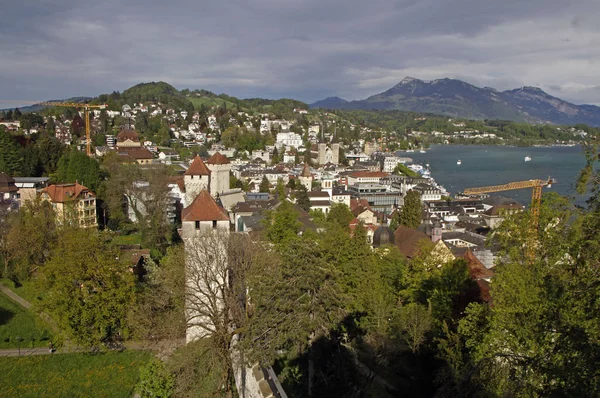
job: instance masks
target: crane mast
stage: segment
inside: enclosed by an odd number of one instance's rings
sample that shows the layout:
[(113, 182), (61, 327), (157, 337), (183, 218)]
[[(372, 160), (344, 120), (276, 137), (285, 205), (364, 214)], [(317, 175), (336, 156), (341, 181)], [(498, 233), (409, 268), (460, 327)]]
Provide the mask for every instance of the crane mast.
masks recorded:
[(86, 133), (86, 153), (88, 156), (92, 156), (91, 147), (91, 133), (90, 126), (89, 109), (106, 109), (107, 105), (103, 104), (99, 105), (94, 105), (82, 103), (56, 102), (41, 102), (40, 105), (54, 106), (65, 107), (72, 107), (84, 110), (84, 114)]

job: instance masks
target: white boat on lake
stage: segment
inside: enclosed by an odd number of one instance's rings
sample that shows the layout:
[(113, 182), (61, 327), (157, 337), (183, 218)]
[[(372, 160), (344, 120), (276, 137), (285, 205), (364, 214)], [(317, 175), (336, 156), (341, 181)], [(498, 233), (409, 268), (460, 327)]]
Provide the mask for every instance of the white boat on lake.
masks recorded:
[(524, 161), (527, 162), (531, 161), (532, 159), (531, 157), (527, 156), (525, 156)]
[(460, 159), (458, 160), (457, 161), (457, 165), (461, 165), (462, 163)]

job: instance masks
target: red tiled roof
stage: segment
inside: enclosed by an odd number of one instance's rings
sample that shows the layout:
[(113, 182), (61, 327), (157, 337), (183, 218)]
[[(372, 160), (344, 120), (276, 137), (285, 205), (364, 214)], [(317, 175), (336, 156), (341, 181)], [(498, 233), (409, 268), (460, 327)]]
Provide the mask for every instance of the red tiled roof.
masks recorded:
[(141, 147), (122, 147), (118, 149), (119, 154), (125, 154), (135, 160), (142, 159), (153, 159), (154, 155), (148, 149)]
[(305, 177), (312, 177), (312, 174), (310, 173), (310, 169), (307, 163), (305, 163), (304, 166), (302, 173), (301, 172), (300, 176)]
[(190, 205), (182, 210), (182, 221), (228, 221), (229, 218), (224, 209), (220, 207), (206, 190), (202, 190)]
[(468, 249), (462, 257), (466, 260), (471, 278), (475, 280), (491, 278), (494, 274), (494, 272), (484, 266), (478, 258), (474, 255), (470, 249)]
[(367, 200), (365, 199), (351, 199), (350, 202), (350, 209), (353, 211), (360, 206), (366, 209), (370, 209), (370, 206)]
[(135, 142), (139, 142), (139, 136), (135, 131), (131, 130), (122, 130), (117, 136), (117, 142), (123, 142), (127, 140), (128, 139)]
[(226, 156), (223, 155), (218, 152), (217, 152), (211, 156), (207, 161), (208, 164), (217, 165), (221, 165), (228, 164), (230, 163)]
[(189, 168), (185, 171), (184, 175), (210, 175), (210, 171), (205, 164), (201, 158), (197, 155), (194, 159)]
[(42, 193), (47, 193), (50, 197), (53, 202), (58, 203), (62, 203), (75, 200), (79, 197), (81, 193), (85, 192), (89, 192), (95, 198), (95, 194), (86, 187), (77, 183), (69, 184), (51, 185), (42, 190)]
[(430, 241), (429, 236), (422, 232), (402, 225), (394, 232), (395, 241), (395, 245), (399, 247), (400, 251), (406, 256), (410, 258), (415, 256), (418, 248), (418, 244), (421, 240), (425, 240)]

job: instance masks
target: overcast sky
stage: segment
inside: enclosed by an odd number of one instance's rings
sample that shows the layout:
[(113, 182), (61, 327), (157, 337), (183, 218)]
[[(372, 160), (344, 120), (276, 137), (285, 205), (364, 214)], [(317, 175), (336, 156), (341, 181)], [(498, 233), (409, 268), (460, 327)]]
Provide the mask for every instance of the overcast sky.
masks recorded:
[(125, 89), (139, 82), (164, 80), (178, 88), (203, 88), (240, 97), (295, 98), (309, 102), (335, 95), (348, 99), (361, 99), (389, 88), (408, 75), (421, 79), (458, 78), (476, 85), (507, 89), (528, 85), (540, 87), (551, 94), (576, 103), (600, 103), (600, 0), (342, 0), (338, 1), (322, 0), (172, 0), (153, 5), (153, 1), (20, 0), (3, 3), (0, 25), (0, 108), (19, 105), (32, 101), (94, 95)]

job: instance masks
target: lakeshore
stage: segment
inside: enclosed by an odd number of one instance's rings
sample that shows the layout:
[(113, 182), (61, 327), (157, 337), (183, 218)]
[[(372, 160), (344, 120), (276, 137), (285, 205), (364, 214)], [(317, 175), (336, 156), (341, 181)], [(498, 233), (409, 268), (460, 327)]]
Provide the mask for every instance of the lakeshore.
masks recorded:
[[(544, 192), (551, 190), (568, 197), (572, 197), (578, 205), (585, 205), (586, 196), (576, 195), (575, 184), (579, 174), (585, 163), (584, 153), (580, 146), (521, 147), (497, 146), (451, 145), (433, 145), (425, 153), (413, 152), (415, 153), (398, 152), (400, 156), (410, 156), (415, 163), (424, 165), (429, 164), (431, 175), (437, 183), (441, 185), (453, 195), (469, 187), (474, 187), (503, 184), (508, 182), (551, 177), (558, 182), (549, 189), (545, 188)], [(499, 193), (499, 195), (510, 197), (526, 205), (530, 202), (531, 190), (519, 190)], [(525, 157), (530, 157), (532, 161), (525, 161)], [(457, 164), (460, 159), (461, 165)]]

